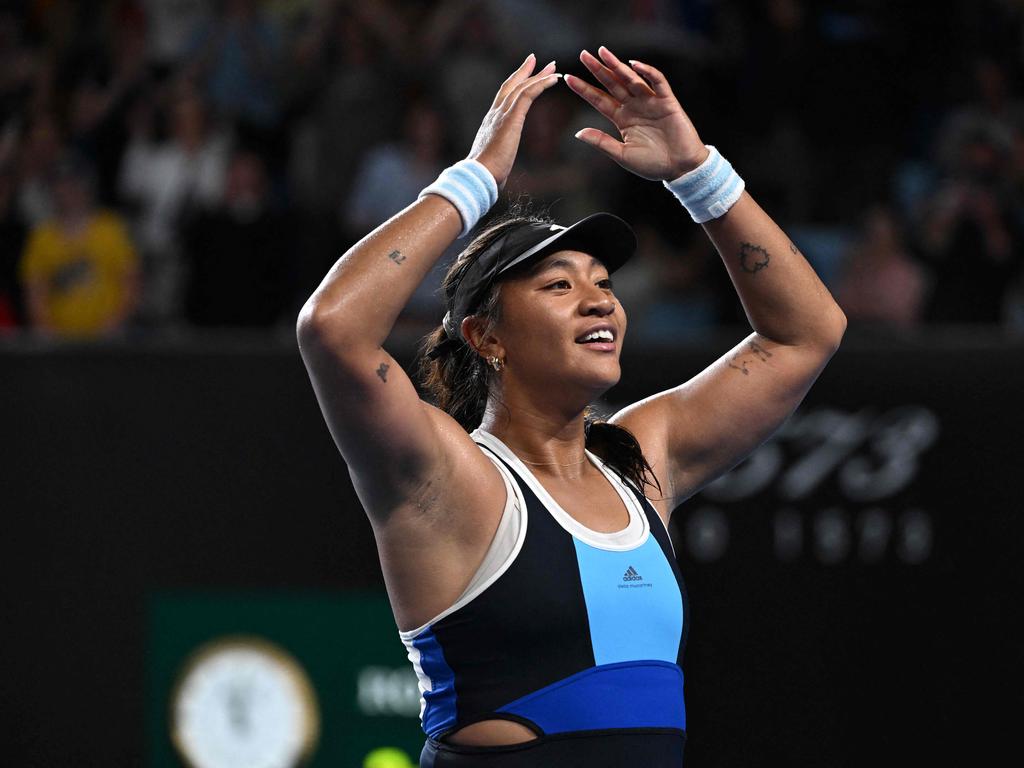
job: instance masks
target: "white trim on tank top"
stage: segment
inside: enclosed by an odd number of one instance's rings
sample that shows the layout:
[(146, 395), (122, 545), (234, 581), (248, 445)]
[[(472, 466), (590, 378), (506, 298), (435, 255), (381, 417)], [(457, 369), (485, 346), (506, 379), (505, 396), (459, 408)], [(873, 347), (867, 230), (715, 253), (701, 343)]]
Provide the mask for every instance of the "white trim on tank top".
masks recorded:
[(413, 649), (412, 640), (426, 628), (469, 603), (485, 591), (511, 566), (523, 546), (528, 525), (525, 500), (519, 486), (510, 475), (508, 469), (494, 456), (486, 450), (481, 449), (499, 471), (506, 487), (506, 499), (501, 519), (489, 548), (476, 572), (465, 589), (452, 605), (416, 629), (398, 632), (411, 654)]
[(590, 451), (585, 451), (588, 458), (608, 479), (622, 500), (628, 512), (629, 522), (624, 529), (610, 533), (594, 531), (573, 518), (555, 501), (523, 463), (500, 439), (479, 427), (470, 436), (490, 450), (483, 450), (502, 476), (506, 489), (506, 500), (501, 519), (493, 539), (483, 560), (467, 586), (452, 605), (418, 628), (399, 632), (402, 639), (411, 647), (411, 641), (426, 628), (469, 603), (481, 594), (511, 566), (522, 547), (528, 523), (525, 500), (519, 486), (509, 475), (509, 469), (492, 452), (509, 463), (533, 491), (558, 524), (568, 532), (591, 546), (607, 550), (624, 551), (644, 545), (650, 533), (648, 518), (639, 507), (636, 498), (613, 471), (607, 468), (602, 460)]
[(597, 532), (585, 526), (566, 512), (548, 492), (521, 460), (498, 437), (478, 427), (470, 436), (483, 443), (511, 465), (516, 472), (528, 485), (558, 524), (573, 536), (591, 546), (604, 550), (623, 551), (634, 549), (644, 544), (650, 533), (649, 520), (640, 507), (635, 495), (627, 488), (624, 483), (597, 455), (585, 450), (586, 456), (607, 478), (620, 497), (628, 513), (629, 521), (624, 529), (613, 532)]

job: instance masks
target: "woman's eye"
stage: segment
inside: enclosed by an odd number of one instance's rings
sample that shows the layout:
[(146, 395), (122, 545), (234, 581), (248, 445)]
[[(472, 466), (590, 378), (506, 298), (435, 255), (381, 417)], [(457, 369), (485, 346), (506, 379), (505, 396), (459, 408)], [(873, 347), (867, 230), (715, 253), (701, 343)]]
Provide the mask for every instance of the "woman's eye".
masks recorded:
[[(566, 289), (571, 289), (571, 283), (567, 280), (563, 279), (554, 282), (545, 287), (549, 288)], [(603, 289), (608, 290), (612, 290), (613, 286), (613, 281), (608, 277), (597, 282), (597, 285)]]

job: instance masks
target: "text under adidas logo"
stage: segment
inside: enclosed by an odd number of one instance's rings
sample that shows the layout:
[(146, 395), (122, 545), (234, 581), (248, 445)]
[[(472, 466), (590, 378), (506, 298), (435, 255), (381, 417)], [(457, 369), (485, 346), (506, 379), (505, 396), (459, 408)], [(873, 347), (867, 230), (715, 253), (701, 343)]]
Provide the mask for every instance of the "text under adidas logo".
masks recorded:
[(629, 566), (625, 573), (623, 577), (623, 581), (641, 581), (642, 579), (639, 573), (635, 570), (633, 566)]

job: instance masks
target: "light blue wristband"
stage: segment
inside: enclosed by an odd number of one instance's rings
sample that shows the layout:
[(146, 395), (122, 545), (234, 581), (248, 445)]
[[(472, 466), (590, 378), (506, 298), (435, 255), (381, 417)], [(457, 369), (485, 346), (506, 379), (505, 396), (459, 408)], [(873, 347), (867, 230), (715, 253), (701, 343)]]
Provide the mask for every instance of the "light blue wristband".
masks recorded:
[(697, 167), (674, 180), (662, 182), (679, 200), (690, 214), (694, 222), (701, 223), (722, 216), (737, 202), (745, 188), (745, 183), (729, 163), (714, 146), (706, 145), (710, 155)]
[(421, 199), (428, 194), (438, 195), (448, 200), (459, 212), (463, 225), (459, 237), (465, 237), (498, 199), (498, 186), (493, 176), (485, 166), (473, 159), (464, 159), (444, 170), (436, 181), (421, 191), (417, 199)]

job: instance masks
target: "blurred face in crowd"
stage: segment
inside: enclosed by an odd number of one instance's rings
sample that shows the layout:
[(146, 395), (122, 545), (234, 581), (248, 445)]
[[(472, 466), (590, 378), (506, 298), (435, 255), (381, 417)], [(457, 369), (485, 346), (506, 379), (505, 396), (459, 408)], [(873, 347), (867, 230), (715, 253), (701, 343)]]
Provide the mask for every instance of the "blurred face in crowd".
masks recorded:
[(12, 169), (5, 167), (0, 170), (0, 220), (7, 216), (9, 207), (13, 200), (16, 181), (15, 176)]
[(408, 110), (405, 123), (405, 136), (417, 157), (426, 160), (431, 160), (440, 156), (444, 138), (444, 127), (441, 117), (436, 109), (427, 102), (419, 102)]
[(34, 120), (29, 131), (27, 139), (24, 145), (23, 160), (30, 172), (38, 172), (47, 167), (56, 160), (61, 150), (61, 138), (60, 131), (54, 118), (47, 114), (40, 114)]
[[(566, 389), (588, 399), (602, 393), (618, 382), (621, 372), (619, 360), (627, 324), (626, 315), (613, 293), (607, 269), (601, 262), (583, 251), (557, 251), (500, 283), (500, 318), (493, 331), (507, 364), (503, 377), (512, 375), (537, 391), (548, 392), (553, 387)], [(597, 326), (604, 327), (611, 333), (613, 339), (586, 343), (582, 337)]]
[(251, 153), (243, 152), (237, 154), (232, 158), (227, 174), (225, 192), (225, 203), (229, 210), (237, 217), (242, 219), (253, 218), (261, 213), (266, 207), (268, 187), (265, 168), (261, 158)]
[(1007, 89), (1006, 84), (1006, 73), (998, 63), (991, 59), (985, 58), (975, 61), (974, 74), (977, 91), (985, 103), (992, 107), (999, 107), (1005, 101)]
[(895, 220), (890, 212), (885, 207), (877, 206), (871, 209), (866, 218), (866, 239), (871, 243), (880, 247), (892, 247), (898, 243), (898, 233)]
[(182, 96), (174, 102), (172, 114), (172, 128), (174, 137), (177, 142), (189, 150), (194, 150), (203, 143), (206, 131), (206, 120), (205, 111), (202, 101), (195, 93)]
[(561, 142), (572, 113), (566, 107), (566, 102), (558, 97), (536, 101), (531, 107), (530, 118), (525, 124), (522, 142), (524, 150), (530, 159), (537, 160), (557, 161)]
[(989, 141), (977, 138), (965, 143), (961, 151), (960, 160), (961, 171), (966, 178), (972, 181), (984, 184), (996, 182), (1001, 174), (1001, 167), (1000, 154), (995, 146)]
[(228, 17), (243, 18), (253, 15), (259, 9), (256, 0), (222, 0), (222, 4), (223, 14)]
[(59, 216), (67, 218), (74, 218), (84, 215), (91, 209), (92, 199), (89, 181), (82, 173), (76, 170), (62, 170), (54, 180), (52, 188), (55, 205)]
[(495, 43), (495, 36), (493, 25), (484, 8), (478, 7), (466, 13), (458, 33), (460, 45), (464, 48), (480, 51), (490, 51)]
[(370, 57), (368, 36), (361, 21), (349, 12), (340, 11), (335, 23), (335, 31), (341, 51), (346, 62), (360, 64), (366, 63)]
[(656, 294), (674, 302), (684, 302), (694, 293), (702, 290), (709, 267), (713, 267), (717, 256), (702, 231), (696, 230), (679, 245), (669, 244), (655, 226), (642, 223), (635, 226), (638, 242), (638, 251), (644, 253), (656, 275)]

